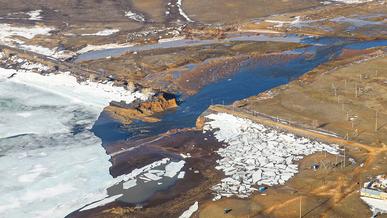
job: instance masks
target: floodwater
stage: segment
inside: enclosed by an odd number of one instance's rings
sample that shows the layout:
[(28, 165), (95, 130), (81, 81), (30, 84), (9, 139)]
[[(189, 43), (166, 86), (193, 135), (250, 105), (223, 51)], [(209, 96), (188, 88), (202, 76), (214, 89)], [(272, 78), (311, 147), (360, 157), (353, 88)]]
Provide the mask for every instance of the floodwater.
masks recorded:
[[(148, 123), (140, 121), (136, 121), (127, 126), (122, 125), (115, 121), (109, 118), (107, 114), (102, 113), (93, 128), (93, 132), (101, 139), (105, 147), (112, 143), (122, 140), (130, 140), (139, 139), (160, 134), (168, 131), (174, 129), (194, 127), (197, 117), (211, 105), (216, 104), (230, 104), (238, 100), (253, 96), (270, 89), (290, 82), (318, 66), (340, 55), (343, 49), (362, 49), (387, 45), (387, 40), (381, 40), (365, 42), (353, 41), (349, 39), (335, 38), (322, 38), (314, 41), (319, 46), (312, 46), (287, 52), (282, 55), (261, 59), (252, 63), (244, 63), (242, 68), (237, 72), (227, 77), (210, 84), (201, 89), (197, 94), (183, 98), (179, 107), (157, 115), (162, 121), (155, 123)], [(176, 180), (172, 179), (167, 181), (160, 188), (156, 182), (140, 185), (134, 188), (127, 190), (122, 190), (119, 185), (114, 188), (111, 194), (124, 193), (124, 202), (135, 203), (145, 201), (151, 197), (153, 193), (172, 187)]]
[[(338, 56), (344, 48), (363, 49), (378, 46), (387, 46), (387, 40), (361, 42), (337, 38), (326, 38), (316, 39), (304, 38), (302, 42), (316, 45), (287, 52), (280, 56), (252, 62), (246, 62), (240, 70), (229, 76), (206, 86), (194, 95), (183, 98), (181, 105), (177, 108), (158, 115), (162, 120), (156, 123), (148, 123), (137, 121), (130, 125), (125, 126), (111, 119), (102, 113), (94, 124), (99, 112), (62, 97), (26, 86), (5, 81), (0, 81), (0, 137), (0, 170), (4, 176), (0, 186), (3, 194), (0, 198), (0, 209), (10, 217), (18, 217), (22, 216), (37, 217), (61, 216), (85, 204), (104, 197), (106, 187), (113, 179), (109, 172), (108, 156), (100, 145), (102, 140), (105, 147), (114, 142), (153, 136), (177, 128), (193, 127), (198, 116), (212, 104), (230, 104), (235, 101), (248, 97), (289, 82), (318, 66)], [(108, 188), (109, 197), (123, 192), (125, 202), (144, 202), (157, 191), (170, 188), (175, 183), (176, 178), (161, 180), (161, 184), (150, 182), (123, 191), (120, 184)]]
[[(93, 128), (94, 133), (101, 138), (104, 144), (108, 144), (118, 140), (122, 140), (137, 139), (142, 137), (151, 136), (166, 132), (172, 129), (181, 128), (194, 127), (197, 117), (211, 105), (216, 104), (230, 104), (234, 102), (260, 93), (267, 90), (287, 83), (295, 79), (316, 67), (338, 56), (344, 48), (357, 49), (362, 49), (387, 45), (387, 40), (381, 40), (361, 42), (338, 38), (322, 38), (314, 41), (320, 46), (312, 46), (305, 48), (293, 50), (293, 52), (288, 52), (269, 61), (265, 59), (257, 62), (248, 64), (239, 71), (230, 76), (206, 86), (196, 94), (182, 99), (182, 103), (178, 108), (159, 114), (161, 121), (156, 123), (149, 123), (137, 121), (127, 126), (121, 125), (115, 121), (111, 121), (106, 114), (102, 114), (95, 124)], [(291, 55), (293, 54), (300, 54), (295, 58), (286, 58), (286, 55)]]
[(213, 44), (242, 41), (270, 42), (291, 42), (298, 43), (309, 37), (303, 37), (295, 35), (272, 36), (261, 34), (262, 35), (240, 34), (233, 34), (232, 37), (224, 39), (197, 40), (195, 39), (182, 39), (151, 44), (137, 46), (107, 49), (91, 51), (81, 54), (76, 57), (74, 61), (77, 62), (87, 61), (100, 59), (108, 57), (116, 57), (121, 55), (127, 52), (134, 52), (150, 50), (157, 49), (174, 48), (192, 46), (208, 45)]

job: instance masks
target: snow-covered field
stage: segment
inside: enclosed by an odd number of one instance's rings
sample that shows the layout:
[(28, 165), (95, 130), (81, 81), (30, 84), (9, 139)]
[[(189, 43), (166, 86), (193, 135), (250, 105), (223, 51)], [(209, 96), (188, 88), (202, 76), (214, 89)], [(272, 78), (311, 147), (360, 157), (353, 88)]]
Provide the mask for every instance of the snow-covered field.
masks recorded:
[[(37, 21), (41, 21), (43, 18), (41, 14), (44, 11), (40, 10), (32, 10), (34, 11), (22, 12), (18, 12), (8, 13), (7, 16), (3, 17), (0, 17), (0, 19), (17, 20), (26, 20)], [(15, 17), (16, 14), (16, 16), (21, 15), (26, 15), (29, 17), (25, 18)]]
[[(147, 98), (140, 93), (132, 93), (122, 88), (116, 87), (109, 83), (105, 84), (90, 82), (78, 83), (75, 78), (67, 73), (53, 74), (45, 76), (32, 72), (42, 70), (44, 66), (31, 63), (23, 63), (24, 70), (0, 69), (0, 173), (3, 177), (0, 181), (0, 217), (62, 217), (84, 205), (97, 201), (102, 205), (106, 200), (107, 194), (106, 189), (119, 181), (109, 174), (110, 159), (101, 145), (101, 140), (95, 136), (90, 130), (104, 106), (108, 105), (111, 100), (125, 100), (129, 102), (137, 98)], [(177, 170), (172, 166), (171, 174)]]
[(278, 185), (282, 185), (298, 172), (298, 166), (297, 162), (306, 156), (319, 151), (324, 151), (333, 154), (339, 154), (339, 149), (337, 145), (329, 145), (301, 137), (297, 137), (293, 134), (280, 132), (280, 131), (255, 123), (249, 120), (240, 118), (226, 113), (221, 113), (217, 114), (211, 114), (205, 117), (212, 121), (205, 122), (204, 131), (212, 130), (215, 136), (220, 141), (225, 143), (224, 147), (219, 149), (217, 152), (223, 159), (218, 160), (215, 168), (224, 172), (226, 176), (219, 184), (215, 185), (212, 189), (216, 195), (214, 201), (224, 196), (229, 197), (235, 195), (242, 198), (247, 197), (257, 190), (257, 185), (265, 185), (269, 186)]
[(10, 80), (10, 81), (28, 86), (34, 87), (41, 90), (46, 91), (71, 99), (73, 103), (85, 104), (92, 107), (96, 110), (101, 111), (111, 100), (132, 102), (135, 99), (142, 99), (144, 100), (148, 97), (139, 92), (132, 93), (126, 90), (122, 87), (115, 87), (112, 82), (102, 83), (86, 81), (87, 82), (78, 83), (75, 77), (71, 76), (69, 72), (54, 74), (50, 74), (45, 76), (26, 70), (21, 70), (17, 71), (13, 70), (6, 70), (2, 69), (2, 75), (17, 73)]
[(21, 26), (13, 26), (9, 24), (0, 24), (0, 44), (6, 45), (11, 47), (15, 47), (21, 49), (33, 52), (47, 56), (58, 58), (67, 58), (73, 56), (65, 51), (59, 51), (55, 48), (49, 48), (37, 45), (32, 45), (26, 44), (26, 42), (16, 37), (21, 37), (26, 38), (28, 41), (38, 35), (44, 35), (49, 36), (50, 32), (54, 30), (54, 28), (45, 26), (37, 26), (39, 25), (27, 27)]
[(54, 28), (43, 26), (24, 27), (20, 26), (16, 27), (9, 24), (1, 24), (0, 22), (0, 39), (2, 43), (19, 42), (15, 37), (16, 36), (20, 36), (29, 39), (31, 39), (37, 35), (50, 35), (50, 31), (54, 31)]

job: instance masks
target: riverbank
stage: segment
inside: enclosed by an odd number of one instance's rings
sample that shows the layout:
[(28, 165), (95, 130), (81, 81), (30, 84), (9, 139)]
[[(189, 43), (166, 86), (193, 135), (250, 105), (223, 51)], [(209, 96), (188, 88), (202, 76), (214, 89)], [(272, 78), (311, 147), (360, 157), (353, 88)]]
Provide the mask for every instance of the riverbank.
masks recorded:
[(278, 217), (317, 216), (338, 217), (371, 216), (367, 205), (359, 199), (357, 189), (365, 180), (386, 170), (386, 117), (384, 113), (386, 93), (385, 59), (386, 33), (385, 1), (341, 0), (244, 1), (216, 0), (212, 2), (197, 0), (100, 1), (86, 0), (71, 4), (49, 0), (29, 6), (17, 0), (0, 9), (0, 168), (6, 179), (1, 182), (0, 213), (10, 217), (28, 216), (33, 217), (176, 217), (180, 215), (204, 217), (246, 217), (251, 216)]
[[(256, 194), (251, 199), (243, 200), (226, 199), (215, 202), (208, 202), (199, 209), (199, 216), (212, 216), (216, 218), (222, 207), (237, 208), (231, 216), (251, 215), (256, 214), (279, 217), (288, 217), (290, 213), (296, 216), (300, 213), (299, 205), (303, 204), (301, 214), (311, 216), (318, 215), (337, 216), (351, 216), (355, 214), (362, 216), (371, 216), (371, 212), (360, 198), (359, 192), (362, 182), (368, 178), (385, 172), (386, 139), (378, 137), (379, 133), (383, 137), (385, 129), (382, 125), (375, 129), (375, 121), (368, 116), (364, 119), (360, 119), (367, 110), (374, 111), (378, 106), (382, 107), (381, 94), (374, 94), (368, 93), (366, 97), (359, 92), (357, 97), (354, 89), (346, 95), (344, 86), (339, 86), (339, 80), (346, 81), (349, 88), (350, 81), (356, 80), (359, 87), (366, 86), (371, 90), (384, 92), (378, 81), (384, 81), (384, 74), (382, 69), (385, 64), (384, 48), (356, 53), (344, 53), (341, 58), (320, 66), (296, 80), (288, 84), (228, 106), (212, 106), (203, 116), (213, 113), (226, 113), (251, 120), (260, 124), (317, 140), (342, 145), (345, 150), (345, 157), (342, 152), (339, 158), (325, 154), (316, 154), (305, 158), (299, 165), (302, 170), (284, 186), (270, 188), (264, 195)], [(312, 125), (316, 123), (327, 123), (323, 120), (335, 117), (336, 110), (342, 113), (340, 104), (329, 110), (329, 104), (337, 104), (337, 96), (342, 96), (342, 99), (351, 100), (351, 104), (346, 101), (344, 109), (355, 111), (354, 106), (357, 110), (355, 126), (351, 127), (353, 132), (358, 128), (362, 128), (361, 134), (349, 137), (342, 133), (347, 131), (345, 126), (330, 122), (325, 125)], [(382, 123), (384, 118), (383, 112), (379, 112), (378, 120)], [(320, 168), (314, 171), (309, 167), (317, 163)], [(290, 105), (298, 109), (282, 111)], [(258, 206), (245, 208), (241, 205), (254, 205)], [(332, 83), (336, 84), (336, 92), (332, 87)], [(325, 106), (310, 107), (316, 104), (320, 104)], [(206, 123), (203, 117), (199, 123)], [(306, 107), (303, 99), (308, 99)], [(313, 114), (303, 109), (310, 109)], [(321, 111), (328, 109), (330, 113)], [(292, 100), (292, 95), (298, 99)], [(350, 116), (346, 122), (351, 122)], [(339, 117), (333, 119), (338, 122)], [(286, 215), (280, 211), (287, 211)], [(311, 99), (316, 99), (314, 104)]]

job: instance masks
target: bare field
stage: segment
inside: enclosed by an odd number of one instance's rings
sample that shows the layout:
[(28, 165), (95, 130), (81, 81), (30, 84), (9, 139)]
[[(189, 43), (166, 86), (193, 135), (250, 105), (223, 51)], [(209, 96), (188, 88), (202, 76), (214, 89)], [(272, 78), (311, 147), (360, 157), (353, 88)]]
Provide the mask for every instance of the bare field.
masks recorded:
[[(199, 210), (199, 217), (217, 217), (223, 207), (237, 208), (234, 215), (232, 211), (227, 217), (300, 217), (300, 203), (302, 217), (371, 217), (371, 212), (366, 204), (360, 199), (359, 190), (364, 182), (373, 176), (385, 173), (387, 164), (386, 128), (387, 118), (385, 111), (386, 88), (385, 83), (387, 78), (384, 69), (387, 64), (384, 50), (373, 49), (359, 53), (347, 51), (337, 60), (329, 62), (318, 67), (297, 80), (254, 97), (235, 103), (234, 107), (239, 105), (239, 109), (230, 107), (218, 106), (211, 107), (209, 111), (230, 113), (262, 124), (276, 127), (299, 135), (312, 137), (323, 141), (344, 145), (346, 153), (346, 159), (341, 155), (337, 156), (323, 153), (317, 153), (306, 157), (299, 163), (300, 172), (283, 186), (275, 186), (270, 188), (263, 194), (257, 193), (249, 199), (237, 201), (230, 199), (225, 199), (215, 202), (206, 202)], [(323, 130), (341, 134), (342, 139), (315, 132)], [(271, 116), (274, 120), (258, 115), (252, 115), (246, 111), (254, 111)], [(247, 205), (255, 205), (254, 210), (245, 207), (242, 214), (238, 208)], [(317, 162), (321, 167), (315, 171), (309, 167)], [(378, 111), (378, 124), (375, 130), (375, 111)], [(284, 120), (292, 125), (283, 124)], [(349, 131), (349, 138), (344, 137)], [(277, 118), (283, 122), (276, 122)], [(350, 163), (349, 158), (355, 160)]]
[(137, 10), (143, 13), (153, 21), (158, 22), (164, 22), (165, 20), (165, 12), (167, 5), (168, 1), (158, 0), (131, 0), (133, 7)]
[(386, 28), (387, 24), (385, 21), (387, 12), (387, 8), (379, 2), (372, 2), (365, 4), (342, 4), (340, 5), (334, 4), (316, 7), (311, 9), (299, 10), (300, 11), (272, 15), (263, 19), (256, 21), (251, 21), (241, 25), (241, 30), (254, 31), (273, 31), (293, 33), (313, 35), (323, 35), (361, 38), (365, 39), (380, 38), (385, 38), (386, 34)]
[(0, 3), (0, 16), (3, 17), (10, 13), (19, 12), (25, 12), (33, 10), (43, 9), (44, 15), (46, 21), (65, 22), (113, 22), (122, 21), (129, 22), (128, 18), (124, 16), (124, 11), (131, 8), (130, 1), (125, 1), (121, 0), (115, 1), (86, 0), (80, 1), (56, 0), (34, 0), (33, 2), (20, 0), (10, 1), (1, 0)]
[(338, 60), (321, 66), (315, 69), (298, 80), (284, 86), (271, 90), (273, 96), (265, 99), (258, 97), (252, 97), (247, 100), (249, 109), (261, 112), (268, 115), (282, 119), (299, 123), (313, 127), (317, 127), (328, 131), (337, 133), (342, 137), (359, 142), (377, 146), (384, 146), (387, 141), (387, 114), (385, 114), (387, 91), (385, 84), (387, 78), (387, 74), (384, 70), (387, 64), (387, 60), (382, 51), (379, 51), (373, 59), (367, 55), (362, 57), (371, 59), (360, 63), (351, 63), (354, 59), (351, 58)]
[(242, 0), (238, 1), (230, 0), (214, 0), (210, 1), (200, 0), (185, 0), (183, 4), (184, 8), (190, 17), (197, 21), (207, 23), (233, 23), (261, 17), (303, 9), (319, 5), (320, 1), (300, 0), (291, 1), (285, 0)]
[[(234, 43), (187, 47), (172, 49), (161, 49), (139, 52), (135, 54), (129, 53), (116, 58), (106, 59), (102, 59), (80, 63), (85, 67), (96, 70), (102, 70), (111, 74), (115, 75), (118, 80), (125, 81), (131, 81), (156, 88), (165, 89), (170, 89), (176, 91), (194, 93), (204, 85), (196, 81), (207, 75), (206, 70), (214, 66), (210, 64), (216, 62), (219, 66), (224, 65), (224, 61), (232, 59), (237, 59), (242, 56), (252, 56), (279, 52), (295, 48), (303, 46), (295, 43), (269, 42), (234, 42)], [(186, 68), (190, 63), (193, 69)], [(207, 83), (212, 82), (209, 79)], [(177, 78), (176, 72), (179, 74)]]
[[(307, 157), (300, 162), (300, 172), (284, 186), (280, 186), (270, 187), (266, 192), (253, 195), (250, 199), (238, 199), (228, 198), (218, 201), (205, 203), (199, 210), (199, 217), (295, 217), (299, 217), (300, 213), (300, 203), (302, 217), (319, 217), (323, 216), (334, 217), (349, 217), (353, 216), (360, 217), (370, 217), (371, 213), (368, 208), (361, 200), (357, 191), (360, 185), (356, 183), (362, 181), (352, 173), (355, 171), (353, 166), (348, 166), (343, 169), (340, 165), (334, 166), (337, 161), (335, 156), (322, 153), (318, 153)], [(323, 163), (327, 166), (315, 171), (309, 168), (313, 163)], [(223, 208), (229, 208), (233, 209), (229, 214), (223, 215)]]

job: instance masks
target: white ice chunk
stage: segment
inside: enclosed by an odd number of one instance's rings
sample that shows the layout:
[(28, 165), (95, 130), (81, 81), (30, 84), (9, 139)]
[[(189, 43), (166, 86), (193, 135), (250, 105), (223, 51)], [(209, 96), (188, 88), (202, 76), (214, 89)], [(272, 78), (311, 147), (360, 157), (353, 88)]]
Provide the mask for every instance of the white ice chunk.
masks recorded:
[(128, 181), (127, 181), (123, 183), (123, 189), (129, 189), (137, 185), (137, 179), (133, 179)]
[(190, 206), (188, 210), (184, 211), (184, 213), (180, 216), (178, 217), (181, 218), (190, 218), (193, 214), (194, 213), (198, 210), (198, 203), (197, 201), (191, 206)]
[(171, 178), (175, 176), (176, 176), (177, 173), (184, 167), (185, 163), (185, 162), (186, 161), (182, 160), (178, 162), (172, 162), (166, 165), (165, 170), (165, 176), (167, 177), (171, 177)]
[(80, 211), (88, 210), (94, 208), (101, 206), (103, 206), (109, 203), (114, 202), (114, 201), (122, 196), (123, 196), (123, 194), (119, 194), (119, 195), (112, 196), (104, 199), (95, 203), (89, 205), (81, 209)]

